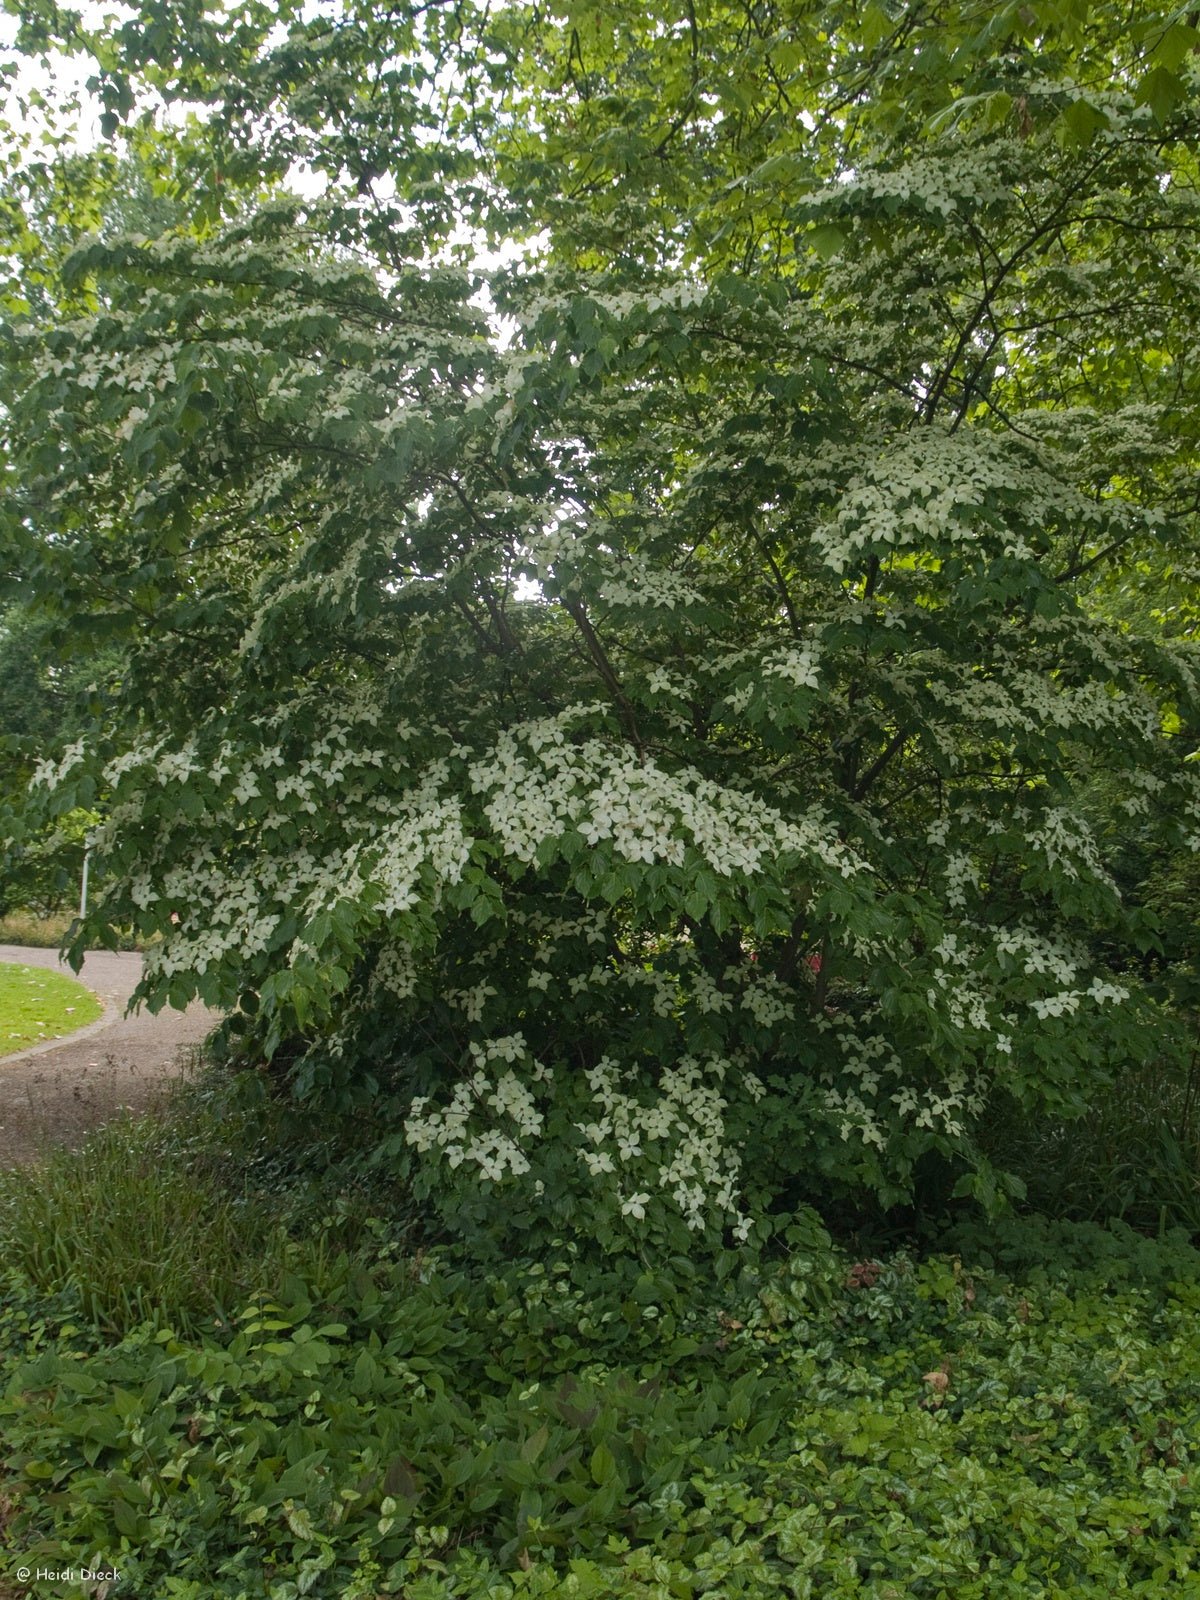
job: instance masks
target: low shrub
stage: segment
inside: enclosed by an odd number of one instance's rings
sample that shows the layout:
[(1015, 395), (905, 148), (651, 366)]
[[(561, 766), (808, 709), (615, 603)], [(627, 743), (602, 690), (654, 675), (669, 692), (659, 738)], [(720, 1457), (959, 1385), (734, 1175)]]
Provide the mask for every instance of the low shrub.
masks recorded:
[[(0, 1233), (9, 1275), (0, 1324), (5, 1537), (24, 1566), (121, 1571), (111, 1594), (154, 1594), (168, 1600), (295, 1600), (307, 1594), (362, 1600), (550, 1600), (693, 1600), (774, 1595), (873, 1600), (1078, 1600), (1108, 1591), (1154, 1599), (1200, 1587), (1193, 1529), (1200, 1512), (1194, 1421), (1200, 1410), (1200, 1355), (1193, 1337), (1200, 1256), (1184, 1234), (1014, 1216), (945, 1226), (928, 1256), (835, 1248), (813, 1213), (801, 1210), (772, 1234), (701, 1257), (604, 1250), (571, 1233), (517, 1259), (482, 1261), (463, 1247), (429, 1243), (409, 1205), (372, 1217), (386, 1176), (355, 1173), (348, 1125), (330, 1124), (322, 1138), (258, 1076), (208, 1072), (185, 1086), (161, 1115), (106, 1128), (85, 1152), (0, 1180)], [(59, 1585), (66, 1600), (95, 1600), (84, 1578)]]
[(61, 948), (67, 936), (73, 918), (68, 914), (50, 917), (31, 910), (10, 910), (0, 916), (0, 942), (8, 944), (33, 948)]

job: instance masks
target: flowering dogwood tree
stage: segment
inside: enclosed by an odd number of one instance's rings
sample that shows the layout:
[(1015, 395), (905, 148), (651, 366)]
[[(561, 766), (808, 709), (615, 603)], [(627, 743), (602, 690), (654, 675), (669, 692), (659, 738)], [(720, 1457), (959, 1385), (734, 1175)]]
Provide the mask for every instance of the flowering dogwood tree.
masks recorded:
[[(5, 400), (14, 496), (6, 537), (23, 592), (126, 640), (125, 720), (42, 764), (32, 799), (51, 812), (106, 799), (95, 843), (108, 886), (79, 943), (129, 922), (151, 943), (141, 994), (152, 1007), (205, 998), (260, 1050), (286, 1052), (298, 1091), (394, 1109), (380, 1151), (458, 1218), (571, 1219), (606, 1236), (751, 1228), (755, 1208), (777, 1192), (906, 1194), (918, 1159), (936, 1152), (986, 1201), (997, 1188), (976, 1134), (998, 1103), (1066, 1113), (1165, 1035), (1138, 983), (1093, 953), (1153, 940), (1111, 870), (1124, 825), (1200, 847), (1200, 789), (1187, 762), (1197, 706), (1195, 652), (1180, 625), (1195, 555), (1198, 33), (1173, 13), (1071, 3), (928, 6), (872, 5), (631, 7), (325, 13), (251, 6), (220, 36), (187, 10), (91, 39), (113, 131), (156, 96), (201, 108), (156, 136), (201, 197), (187, 229), (81, 245), (66, 269), (77, 315), (10, 325)], [(324, 178), (320, 200), (248, 192), (299, 159)], [(506, 236), (522, 249), (488, 274), (470, 265), (469, 245)]]

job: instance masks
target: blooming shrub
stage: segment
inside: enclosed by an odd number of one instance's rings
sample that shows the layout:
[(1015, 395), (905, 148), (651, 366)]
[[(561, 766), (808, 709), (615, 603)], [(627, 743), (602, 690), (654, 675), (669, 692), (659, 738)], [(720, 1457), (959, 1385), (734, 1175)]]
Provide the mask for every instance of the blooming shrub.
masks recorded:
[[(703, 147), (726, 171), (729, 236), (753, 235), (736, 260), (708, 211), (711, 181), (679, 158), (676, 193), (634, 152), (628, 180), (654, 220), (619, 227), (601, 200), (568, 219), (498, 100), (473, 158), (548, 230), (533, 259), (489, 278), (500, 338), (469, 275), (380, 234), (370, 200), (272, 201), (221, 227), (84, 245), (69, 265), (80, 316), (13, 331), (6, 428), (21, 500), (8, 531), (26, 584), (70, 618), (85, 614), (130, 640), (125, 721), (42, 764), (33, 800), (51, 813), (104, 800), (93, 849), (107, 888), (81, 939), (130, 922), (152, 946), (141, 993), (152, 1006), (205, 998), (269, 1056), (286, 1043), (298, 1092), (399, 1107), (378, 1148), (459, 1224), (581, 1226), (610, 1241), (741, 1233), (780, 1190), (903, 1198), (927, 1156), (988, 1202), (999, 1190), (972, 1137), (995, 1104), (1068, 1115), (1125, 1063), (1172, 1042), (1124, 957), (1153, 943), (1154, 927), (1117, 889), (1112, 832), (1090, 801), (1103, 779), (1175, 850), (1200, 849), (1200, 792), (1180, 732), (1197, 707), (1194, 647), (1148, 612), (1118, 614), (1110, 589), (1163, 573), (1193, 525), (1194, 405), (1187, 382), (1198, 293), (1177, 241), (1196, 232), (1186, 137), (1195, 85), (1175, 60), (1153, 99), (1130, 93), (1102, 48), (1043, 18), (1059, 57), (1014, 32), (1004, 100), (968, 93), (995, 50), (960, 18), (873, 42), (895, 66), (853, 124), (814, 93), (810, 121), (763, 112), (781, 188), (757, 223), (738, 197), (765, 182), (712, 121)], [(637, 52), (609, 39), (598, 70), (640, 86), (646, 59), (676, 59), (668, 29)], [(944, 106), (896, 91), (946, 40), (956, 40)], [(805, 45), (856, 85), (859, 57), (824, 34)], [(559, 102), (531, 68), (513, 81), (555, 128)], [(1110, 17), (1107, 47), (1137, 61), (1142, 44)], [(733, 46), (712, 18), (715, 63)], [(573, 115), (616, 115), (582, 96)]]

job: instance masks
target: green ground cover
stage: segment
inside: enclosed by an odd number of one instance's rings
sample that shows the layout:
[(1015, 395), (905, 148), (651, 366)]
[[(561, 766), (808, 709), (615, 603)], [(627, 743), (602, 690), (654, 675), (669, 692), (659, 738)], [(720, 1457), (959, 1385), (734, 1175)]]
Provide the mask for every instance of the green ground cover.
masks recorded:
[(43, 1041), (68, 1034), (100, 1018), (104, 1010), (96, 996), (82, 984), (57, 972), (28, 966), (0, 963), (0, 1058)]
[[(193, 1600), (336, 1595), (358, 1600), (549, 1596), (652, 1600), (747, 1596), (1072, 1600), (1097, 1594), (1200, 1596), (1200, 1348), (1194, 1338), (1200, 1256), (1181, 1229), (1151, 1240), (1126, 1227), (1019, 1219), (947, 1228), (933, 1250), (836, 1246), (810, 1212), (800, 1212), (771, 1240), (700, 1261), (599, 1259), (578, 1243), (489, 1268), (446, 1246), (415, 1247), (409, 1222), (373, 1220), (325, 1183), (326, 1216), (312, 1212), (313, 1190), (288, 1191), (271, 1156), (277, 1203), (223, 1186), (231, 1152), (193, 1119), (186, 1125), (118, 1124), (88, 1152), (95, 1188), (120, 1188), (96, 1264), (68, 1247), (85, 1232), (76, 1160), (0, 1184), (0, 1228), (11, 1278), (0, 1323), (1, 1413), (9, 1565), (69, 1567), (86, 1550), (124, 1574), (113, 1593)], [(144, 1297), (96, 1294), (95, 1282), (143, 1279), (159, 1235), (143, 1191), (157, 1169), (169, 1176), (189, 1255), (214, 1263), (200, 1294), (186, 1274), (164, 1275)], [(11, 1247), (33, 1224), (58, 1247), (17, 1254)], [(230, 1223), (250, 1218), (239, 1251)]]

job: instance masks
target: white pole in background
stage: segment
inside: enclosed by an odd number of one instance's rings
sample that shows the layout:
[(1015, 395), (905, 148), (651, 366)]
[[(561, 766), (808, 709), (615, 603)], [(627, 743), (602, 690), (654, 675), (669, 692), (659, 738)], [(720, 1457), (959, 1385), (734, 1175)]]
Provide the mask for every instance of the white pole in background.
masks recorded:
[(85, 846), (81, 882), (80, 905), (79, 915), (82, 919), (87, 913), (89, 866), (90, 846)]

